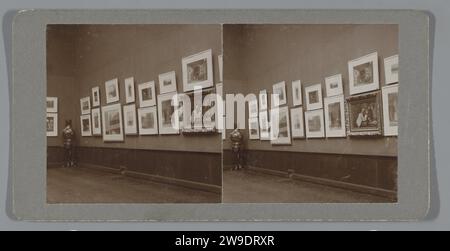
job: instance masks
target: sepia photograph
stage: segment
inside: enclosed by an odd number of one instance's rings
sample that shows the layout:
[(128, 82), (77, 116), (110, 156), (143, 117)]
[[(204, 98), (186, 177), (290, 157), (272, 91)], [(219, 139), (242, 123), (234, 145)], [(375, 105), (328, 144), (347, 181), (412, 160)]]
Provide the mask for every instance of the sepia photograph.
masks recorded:
[(117, 79), (112, 79), (105, 82), (106, 99), (106, 103), (108, 104), (113, 103), (119, 101), (119, 92), (118, 79), (116, 78)]
[(386, 84), (393, 84), (399, 82), (398, 78), (399, 68), (399, 59), (398, 55), (394, 55), (384, 59), (384, 63), (385, 77)]
[(307, 110), (309, 111), (323, 108), (322, 91), (322, 85), (320, 84), (316, 84), (305, 87), (306, 103)]
[(281, 82), (274, 84), (272, 88), (273, 92), (272, 99), (272, 107), (277, 107), (281, 105), (285, 105), (287, 101), (286, 92), (286, 88), (284, 80), (283, 82)]
[(171, 72), (164, 73), (159, 75), (159, 86), (160, 94), (168, 93), (177, 91), (176, 79), (176, 75), (175, 71), (171, 71)]
[(46, 109), (47, 113), (57, 113), (58, 111), (58, 98), (56, 97), (47, 97), (46, 102)]
[(213, 72), (212, 53), (211, 49), (210, 49), (185, 57), (182, 60), (183, 86), (183, 92), (193, 91), (196, 88), (205, 88), (213, 86)]
[(139, 133), (141, 135), (157, 135), (158, 133), (158, 123), (156, 106), (152, 106), (154, 107), (139, 108), (138, 111)]
[(373, 52), (373, 53), (366, 55), (348, 62), (349, 82), (349, 90), (351, 95), (375, 90), (379, 89), (379, 83), (378, 60), (378, 52)]
[[(179, 123), (194, 111), (193, 95), (189, 114), (178, 113), (177, 93), (199, 86), (203, 87), (202, 101), (203, 109), (198, 113), (202, 126), (215, 126), (215, 109), (217, 101), (215, 95), (213, 102), (205, 101), (203, 96), (214, 92), (221, 82), (217, 59), (223, 54), (222, 47), (221, 25), (215, 24), (143, 24), (137, 25), (103, 24), (50, 24), (46, 28), (47, 97), (51, 97), (48, 108), (56, 108), (59, 99), (59, 109), (47, 114), (47, 148), (46, 199), (49, 204), (63, 204), (134, 203), (220, 203), (222, 191), (221, 147), (223, 134), (217, 132), (180, 134)], [(58, 118), (63, 129), (58, 132)]]
[(140, 108), (157, 105), (156, 104), (156, 93), (154, 80), (149, 82), (143, 83), (138, 85), (139, 102)]
[(46, 120), (46, 135), (49, 137), (57, 137), (58, 135), (58, 114), (56, 113), (47, 113)]
[(260, 138), (259, 131), (259, 122), (257, 117), (253, 117), (248, 120), (249, 130), (249, 139), (254, 140), (258, 140)]
[(134, 77), (129, 77), (124, 80), (125, 88), (126, 103), (134, 103), (135, 101), (135, 88)]
[(304, 130), (303, 108), (301, 107), (297, 107), (295, 108), (291, 108), (290, 112), (291, 116), (291, 120), (292, 136), (293, 139), (299, 138), (303, 138), (305, 137)]
[(100, 106), (100, 88), (97, 86), (92, 88), (92, 107), (96, 107)]
[(266, 141), (270, 140), (270, 124), (268, 118), (268, 113), (265, 109), (264, 111), (259, 112), (259, 117), (260, 135), (260, 140), (264, 141), (265, 139)]
[(89, 114), (90, 112), (91, 107), (90, 102), (90, 98), (89, 96), (87, 97), (81, 98), (80, 101), (81, 110), (81, 114), (86, 115), (84, 114)]
[(137, 129), (136, 112), (136, 108), (135, 104), (129, 104), (131, 105), (127, 105), (123, 106), (124, 126), (124, 131), (126, 135), (136, 135), (137, 133)]
[[(380, 88), (392, 85), (379, 76), (378, 67), (384, 67), (384, 59), (399, 53), (399, 25), (381, 24), (226, 24), (223, 27), (224, 93), (234, 93), (253, 94), (259, 97), (259, 107), (260, 140), (254, 140), (251, 129), (243, 130), (237, 120), (233, 128), (227, 128), (227, 136), (223, 143), (223, 203), (394, 203), (398, 201), (397, 174), (397, 137), (390, 135), (387, 125), (395, 126), (397, 119), (394, 90), (383, 89), (383, 102)], [(269, 122), (270, 142), (264, 140), (264, 108), (261, 90), (268, 90), (265, 94), (273, 101), (275, 96), (280, 98), (279, 111), (271, 110)], [(272, 83), (291, 83), (286, 93), (282, 84)], [(244, 118), (249, 119), (253, 116), (250, 111)], [(236, 112), (239, 108), (236, 103)]]
[(97, 136), (101, 136), (102, 134), (101, 119), (101, 115), (100, 108), (94, 108), (91, 113), (92, 117), (92, 135)]
[(325, 126), (326, 136), (327, 138), (334, 137), (346, 137), (345, 116), (344, 95), (340, 95), (336, 96), (324, 98)]
[(329, 97), (343, 94), (342, 77), (341, 73), (336, 75), (325, 78), (325, 82), (326, 92), (327, 97)]
[(383, 87), (382, 92), (383, 107), (384, 133), (385, 136), (397, 136), (398, 134), (398, 85), (387, 86)]

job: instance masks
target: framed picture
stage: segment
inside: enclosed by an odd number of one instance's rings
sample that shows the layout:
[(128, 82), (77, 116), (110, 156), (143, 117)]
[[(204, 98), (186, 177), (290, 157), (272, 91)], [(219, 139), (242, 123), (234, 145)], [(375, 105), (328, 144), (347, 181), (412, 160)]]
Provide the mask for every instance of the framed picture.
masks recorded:
[(137, 133), (137, 129), (136, 110), (136, 106), (135, 104), (131, 104), (123, 107), (124, 119), (124, 125), (125, 135), (136, 135)]
[(298, 107), (294, 108), (291, 108), (290, 112), (291, 114), (291, 122), (292, 134), (292, 138), (303, 138), (305, 137), (304, 128), (303, 109), (302, 107)]
[[(222, 114), (220, 115), (224, 116), (225, 116), (226, 108), (225, 109), (226, 105), (224, 101), (225, 99), (223, 92), (223, 85), (222, 83), (218, 83), (217, 85), (216, 83), (216, 93), (218, 96), (218, 97), (222, 99)], [(217, 114), (219, 115), (221, 114)]]
[[(272, 107), (277, 107), (281, 105), (285, 105), (287, 102), (286, 91), (285, 82), (283, 81), (273, 85), (273, 89), (272, 102)], [(274, 98), (277, 97), (279, 98)]]
[(347, 105), (347, 134), (351, 136), (378, 135), (382, 135), (381, 107), (381, 103), (380, 90), (375, 92), (348, 97), (346, 101)]
[(159, 86), (160, 94), (168, 93), (177, 91), (176, 76), (175, 70), (170, 72), (164, 73), (159, 75)]
[(210, 133), (217, 132), (216, 123), (216, 118), (217, 114), (216, 105), (217, 99), (213, 96), (210, 95), (214, 93), (215, 88), (209, 88), (207, 89), (203, 89), (197, 90), (197, 92), (201, 92), (202, 99), (201, 100), (202, 103), (197, 105), (194, 100), (196, 93), (196, 91), (187, 93), (178, 97), (178, 103), (182, 102), (184, 98), (189, 98), (190, 107), (186, 106), (181, 107), (181, 104), (178, 110), (178, 114), (183, 113), (182, 119), (180, 118), (181, 129), (184, 134), (195, 133)]
[(121, 104), (120, 103), (102, 107), (102, 120), (103, 136), (103, 140), (106, 142), (119, 141), (123, 141), (124, 139), (123, 129)]
[(326, 93), (327, 97), (329, 97), (343, 94), (342, 75), (340, 74), (339, 74), (325, 78)]
[(150, 107), (140, 108), (138, 109), (138, 113), (139, 133), (141, 135), (157, 135), (158, 133), (158, 122), (156, 106), (152, 106), (154, 107)]
[(259, 122), (257, 117), (253, 117), (255, 118), (250, 118), (248, 119), (249, 129), (249, 139), (251, 140), (255, 140), (260, 138), (259, 135)]
[(249, 117), (252, 118), (258, 117), (258, 101), (257, 99), (253, 99), (248, 102), (248, 105)]
[(46, 136), (49, 137), (57, 137), (58, 135), (58, 114), (56, 113), (47, 113), (46, 118)]
[(92, 107), (96, 107), (100, 106), (100, 88), (97, 86), (92, 88)]
[(101, 115), (100, 108), (95, 108), (94, 110), (93, 108), (91, 113), (92, 119), (92, 135), (93, 135), (97, 136), (102, 135), (101, 120)]
[(260, 135), (260, 140), (266, 141), (264, 140), (270, 140), (270, 126), (268, 118), (268, 112), (266, 111), (262, 111), (260, 112), (259, 113), (259, 117)]
[(384, 124), (383, 122), (384, 128), (384, 136), (398, 136), (398, 84), (396, 85), (392, 85), (383, 87), (382, 90), (383, 112)]
[(81, 128), (81, 136), (85, 137), (88, 136), (92, 136), (91, 125), (91, 117), (88, 113), (87, 115), (82, 115), (80, 116)]
[(156, 96), (155, 85), (154, 81), (150, 81), (150, 82), (143, 83), (138, 85), (139, 104), (141, 108), (144, 107), (152, 106), (156, 105)]
[(46, 111), (50, 113), (57, 113), (58, 111), (58, 98), (56, 97), (47, 97), (46, 100)]
[(375, 52), (370, 54), (354, 60), (348, 62), (349, 80), (349, 87), (350, 95), (352, 95), (371, 91), (379, 89), (379, 83), (378, 60), (378, 54), (379, 53)]
[(184, 92), (193, 91), (197, 87), (205, 88), (213, 86), (213, 81), (212, 50), (211, 49), (186, 57), (182, 58), (183, 87)]
[(335, 96), (324, 98), (325, 114), (325, 121), (326, 137), (346, 137), (345, 115), (344, 100), (344, 96), (342, 95)]
[(219, 73), (219, 81), (222, 82), (223, 82), (223, 55), (221, 54), (222, 55), (218, 55), (218, 59)]
[(325, 137), (324, 126), (323, 109), (317, 109), (319, 110), (307, 111), (305, 112), (305, 116), (306, 124), (305, 122), (306, 132), (306, 137), (309, 138), (321, 138)]
[(130, 78), (126, 78), (124, 82), (125, 84), (125, 88), (126, 104), (135, 102), (135, 88), (134, 77), (128, 77)]
[(387, 85), (391, 84), (396, 83), (400, 80), (398, 80), (399, 66), (399, 56), (397, 55), (395, 55), (384, 59), (385, 80), (385, 82)]
[(279, 107), (281, 108), (272, 109), (270, 113), (271, 121), (270, 119), (271, 127), (270, 125), (271, 131), (271, 143), (275, 145), (286, 145), (291, 144), (290, 126), (289, 115), (288, 107)]
[(264, 89), (259, 92), (259, 107), (261, 111), (263, 111), (267, 110), (268, 106), (267, 102), (268, 100), (267, 94), (267, 90)]
[(106, 103), (108, 104), (119, 101), (119, 95), (118, 78), (110, 80), (106, 82), (105, 81), (106, 99)]
[(302, 105), (302, 101), (301, 82), (300, 80), (297, 80), (292, 82), (292, 90), (293, 102), (293, 106), (298, 106)]
[(306, 87), (305, 90), (306, 102), (307, 110), (309, 111), (323, 108), (322, 97), (322, 91), (321, 84), (316, 84)]
[(89, 96), (87, 97), (81, 98), (80, 101), (81, 110), (81, 114), (86, 115), (84, 114), (89, 114), (90, 112), (91, 106), (90, 102), (90, 98)]
[(177, 93), (169, 93), (165, 94), (158, 95), (158, 112), (159, 120), (158, 118), (159, 126), (159, 134), (179, 134), (179, 120), (178, 109), (175, 107), (178, 106), (178, 97)]

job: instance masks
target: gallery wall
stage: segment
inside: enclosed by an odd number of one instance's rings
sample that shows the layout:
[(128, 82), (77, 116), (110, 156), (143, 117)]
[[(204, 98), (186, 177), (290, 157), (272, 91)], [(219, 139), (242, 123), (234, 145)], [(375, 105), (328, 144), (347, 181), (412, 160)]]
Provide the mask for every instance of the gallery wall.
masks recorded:
[[(182, 77), (182, 58), (205, 50), (212, 49), (214, 84), (219, 83), (219, 73), (217, 56), (221, 54), (221, 25), (135, 25), (131, 26), (123, 25), (90, 25), (88, 26), (79, 26), (76, 41), (76, 56), (75, 61), (76, 69), (75, 80), (79, 86), (79, 98), (91, 95), (91, 89), (96, 86), (100, 86), (101, 106), (106, 105), (104, 82), (118, 77), (119, 81), (120, 104), (125, 105), (125, 96), (124, 79), (134, 76), (136, 92), (136, 107), (139, 107), (137, 86), (141, 83), (155, 81), (156, 89), (156, 94), (159, 94), (158, 75), (171, 71), (176, 71), (177, 89), (179, 93), (183, 92)], [(81, 137), (79, 145), (85, 147), (103, 147), (137, 149), (167, 150), (176, 151), (221, 152), (220, 134), (206, 135), (193, 135), (187, 136), (180, 135), (125, 136), (124, 142), (105, 143), (101, 137)], [(80, 108), (77, 116), (81, 114)]]
[[(228, 25), (224, 25), (224, 91), (230, 93), (241, 92), (245, 94), (252, 93), (258, 94), (260, 90), (266, 89), (270, 95), (272, 91), (272, 85), (281, 81), (286, 81), (287, 104), (289, 108), (293, 107), (291, 82), (295, 80), (302, 80), (303, 106), (305, 108), (305, 87), (318, 83), (322, 83), (322, 94), (326, 98), (325, 85), (325, 78), (337, 74), (342, 74), (343, 80), (344, 96), (349, 97), (348, 74), (348, 61), (364, 56), (373, 52), (378, 52), (380, 88), (385, 86), (383, 59), (398, 53), (398, 25), (392, 25)], [(397, 156), (397, 137), (352, 137), (348, 136), (344, 138), (293, 139), (291, 145), (279, 146), (272, 145), (270, 141), (250, 140), (246, 141), (246, 150), (252, 150), (344, 154), (383, 156)], [(229, 132), (224, 143), (224, 149), (230, 149)], [(242, 130), (247, 140), (249, 130)], [(237, 54), (235, 48), (240, 48)], [(240, 67), (231, 67), (238, 64)], [(233, 85), (242, 82), (246, 83)]]

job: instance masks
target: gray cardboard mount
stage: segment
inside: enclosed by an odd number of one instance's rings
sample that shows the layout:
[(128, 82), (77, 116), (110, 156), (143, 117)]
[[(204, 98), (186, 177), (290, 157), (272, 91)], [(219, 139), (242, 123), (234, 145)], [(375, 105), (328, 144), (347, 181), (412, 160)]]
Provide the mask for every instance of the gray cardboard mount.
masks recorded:
[[(14, 19), (13, 28), (12, 73), (13, 78), (11, 98), (11, 149), (13, 214), (20, 220), (105, 221), (320, 221), (396, 221), (417, 220), (426, 216), (429, 208), (430, 153), (429, 98), (429, 17), (427, 12), (403, 10), (25, 10), (19, 12)], [(263, 203), (259, 204), (132, 204), (46, 204), (46, 132), (36, 128), (45, 128), (45, 122), (42, 116), (45, 112), (46, 82), (46, 24), (167, 24), (175, 24), (217, 24), (240, 23), (309, 24), (399, 24), (399, 47), (401, 62), (399, 100), (398, 175), (398, 203), (332, 203), (316, 204), (312, 203), (284, 204)]]

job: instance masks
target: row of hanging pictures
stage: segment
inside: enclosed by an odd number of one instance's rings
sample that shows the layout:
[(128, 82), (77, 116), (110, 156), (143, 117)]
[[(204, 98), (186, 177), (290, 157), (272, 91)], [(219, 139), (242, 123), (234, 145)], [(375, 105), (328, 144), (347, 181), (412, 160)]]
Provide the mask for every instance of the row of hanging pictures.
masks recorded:
[[(103, 141), (124, 141), (124, 135), (137, 135), (180, 134), (180, 124), (187, 123), (182, 119), (191, 116), (183, 116), (183, 112), (175, 109), (172, 103), (172, 97), (177, 96), (176, 71), (172, 71), (158, 75), (160, 95), (156, 95), (156, 90), (155, 81), (138, 84), (138, 94), (139, 108), (136, 110), (136, 100), (134, 78), (131, 77), (124, 80), (125, 92), (125, 105), (121, 105), (120, 101), (119, 86), (119, 81), (117, 78), (105, 82), (106, 106), (100, 107), (100, 87), (92, 87), (92, 105), (90, 96), (85, 97), (80, 99), (81, 113), (80, 119), (82, 136), (103, 136)], [(182, 59), (182, 68), (183, 90), (189, 96), (193, 96), (194, 87), (201, 87), (203, 92), (211, 92), (213, 89), (216, 92), (222, 92), (222, 84), (220, 83), (214, 88), (213, 79), (212, 50), (211, 49), (186, 57)], [(220, 81), (222, 81), (222, 55), (218, 55), (218, 60)], [(172, 121), (172, 117), (177, 117), (181, 120)], [(204, 119), (203, 115), (200, 119)]]
[[(268, 118), (267, 91), (262, 89), (259, 94), (259, 110), (257, 99), (249, 103), (249, 138), (253, 140), (270, 140), (272, 144), (291, 144), (291, 138), (326, 138), (353, 136), (371, 136), (375, 135), (398, 136), (398, 116), (397, 112), (399, 59), (398, 54), (384, 59), (385, 79), (386, 86), (380, 90), (378, 67), (378, 52), (370, 54), (348, 62), (349, 78), (349, 92), (351, 96), (344, 99), (342, 75), (338, 74), (325, 79), (326, 97), (322, 99), (322, 87), (321, 83), (308, 86), (304, 88), (305, 95), (306, 111), (303, 111), (302, 102), (302, 85), (300, 80), (291, 82), (293, 102), (293, 107), (282, 106), (287, 104), (286, 85), (284, 81), (273, 85), (273, 94), (278, 95), (278, 105), (272, 99), (272, 107), (278, 107), (278, 113), (276, 117), (272, 109), (270, 123)], [(278, 127), (271, 124), (278, 122)]]
[(58, 136), (58, 98), (56, 97), (47, 97), (46, 102), (46, 112), (47, 110), (46, 119), (46, 135), (49, 137), (54, 137)]

